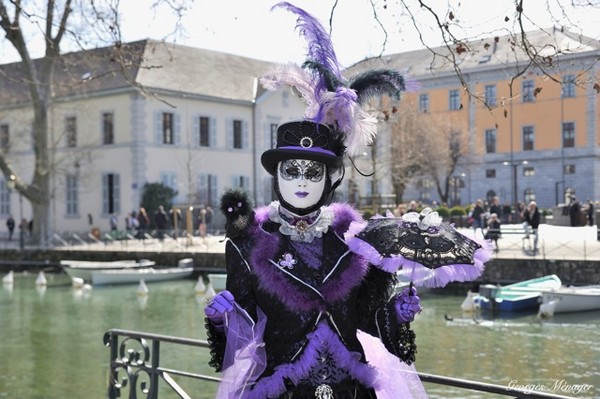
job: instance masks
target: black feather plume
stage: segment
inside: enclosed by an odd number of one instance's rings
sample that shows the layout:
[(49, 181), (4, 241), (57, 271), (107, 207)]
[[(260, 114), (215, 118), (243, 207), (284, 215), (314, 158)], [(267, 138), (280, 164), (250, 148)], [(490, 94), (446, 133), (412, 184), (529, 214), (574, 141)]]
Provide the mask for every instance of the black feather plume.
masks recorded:
[(370, 98), (384, 94), (388, 94), (395, 99), (399, 99), (402, 92), (406, 90), (406, 83), (405, 76), (401, 73), (397, 71), (388, 69), (374, 69), (358, 74), (350, 79), (349, 87), (357, 92), (358, 97), (357, 102), (362, 105)]
[(226, 237), (233, 238), (239, 237), (243, 235), (248, 227), (251, 223), (254, 217), (253, 204), (247, 193), (243, 189), (237, 188), (231, 188), (226, 191), (221, 198), (220, 207), (221, 211), (226, 217), (225, 229)]

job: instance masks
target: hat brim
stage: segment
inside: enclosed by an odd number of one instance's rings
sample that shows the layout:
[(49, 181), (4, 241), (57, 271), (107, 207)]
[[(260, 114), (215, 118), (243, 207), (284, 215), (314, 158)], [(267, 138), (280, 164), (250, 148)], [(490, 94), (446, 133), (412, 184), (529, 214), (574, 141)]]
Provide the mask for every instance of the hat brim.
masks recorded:
[(303, 159), (315, 161), (323, 163), (331, 169), (335, 169), (340, 168), (343, 164), (343, 159), (340, 157), (319, 152), (310, 151), (310, 149), (285, 149), (277, 148), (275, 149), (271, 149), (264, 152), (261, 157), (261, 162), (266, 171), (272, 175), (276, 175), (276, 168), (278, 163), (284, 160), (293, 159)]

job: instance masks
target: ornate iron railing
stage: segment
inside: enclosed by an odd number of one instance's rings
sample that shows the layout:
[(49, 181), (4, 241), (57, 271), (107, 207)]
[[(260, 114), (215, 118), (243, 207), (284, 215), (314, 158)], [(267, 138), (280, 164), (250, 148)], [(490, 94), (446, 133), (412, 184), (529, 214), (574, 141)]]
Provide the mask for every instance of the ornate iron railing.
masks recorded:
[[(192, 399), (171, 376), (179, 376), (202, 380), (211, 381), (216, 383), (220, 381), (218, 377), (194, 373), (170, 368), (162, 367), (160, 363), (160, 355), (161, 343), (166, 343), (183, 345), (202, 348), (208, 348), (208, 341), (119, 329), (111, 329), (104, 334), (104, 344), (110, 348), (110, 355), (108, 399), (123, 398), (124, 390), (129, 389), (129, 399), (137, 399), (138, 392), (144, 395), (145, 399), (158, 399), (159, 380), (163, 380), (181, 399)], [(532, 391), (485, 383), (430, 374), (419, 372), (419, 376), (423, 382), (437, 384), (482, 392), (497, 394), (515, 398), (550, 399), (572, 399), (568, 397), (549, 393)]]

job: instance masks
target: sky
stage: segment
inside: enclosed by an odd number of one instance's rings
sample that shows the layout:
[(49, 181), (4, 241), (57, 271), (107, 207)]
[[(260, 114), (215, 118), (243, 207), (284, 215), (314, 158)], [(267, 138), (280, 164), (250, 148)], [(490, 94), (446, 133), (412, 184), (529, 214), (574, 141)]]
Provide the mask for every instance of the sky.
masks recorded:
[[(173, 33), (176, 19), (167, 8), (151, 9), (150, 5), (155, 0), (121, 0), (122, 21), (121, 26), (124, 42), (150, 38), (196, 47), (215, 50), (275, 62), (303, 62), (306, 50), (305, 42), (295, 29), (296, 15), (283, 9), (270, 10), (277, 0), (195, 0), (182, 21), (180, 32)], [(343, 66), (349, 66), (367, 57), (400, 52), (424, 48), (410, 19), (401, 17), (397, 0), (338, 0), (332, 23), (332, 38), (339, 60)], [(473, 37), (477, 33), (485, 32), (486, 37), (507, 33), (507, 29), (513, 29), (514, 0), (432, 0), (431, 4), (438, 4), (440, 16), (445, 16), (450, 5), (456, 18), (465, 29), (457, 32), (458, 37)], [(546, 28), (553, 25), (546, 8), (549, 1), (554, 17), (560, 18), (561, 10), (559, 4), (570, 3), (563, 0), (524, 0), (525, 12), (535, 16), (536, 21), (527, 21), (527, 29)], [(568, 11), (584, 35), (600, 39), (600, 10), (587, 10), (576, 13)], [(337, 0), (296, 0), (291, 2), (319, 19), (329, 31), (330, 12)], [(440, 33), (435, 27), (435, 20), (423, 10), (415, 7), (416, 15), (424, 39), (428, 45), (436, 46), (441, 43)], [(4, 41), (0, 40), (0, 63), (19, 61), (18, 57)], [(387, 43), (385, 33), (374, 18), (371, 3), (372, 1), (387, 32)], [(42, 55), (42, 47), (32, 46), (34, 58)], [(404, 0), (410, 4), (416, 4), (416, 0)], [(509, 16), (509, 22), (504, 21), (505, 16)]]

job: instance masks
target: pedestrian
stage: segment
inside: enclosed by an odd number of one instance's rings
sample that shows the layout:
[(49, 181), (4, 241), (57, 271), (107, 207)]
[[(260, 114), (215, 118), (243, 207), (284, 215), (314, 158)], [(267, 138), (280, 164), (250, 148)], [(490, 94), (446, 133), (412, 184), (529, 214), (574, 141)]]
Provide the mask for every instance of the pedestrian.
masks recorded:
[(491, 213), (489, 218), (487, 222), (487, 230), (485, 235), (485, 239), (492, 240), (495, 245), (494, 251), (497, 252), (499, 251), (498, 240), (501, 236), (501, 223), (496, 213)]
[(505, 224), (512, 223), (512, 209), (509, 203), (507, 202), (506, 201), (502, 207), (502, 211), (501, 215), (502, 215), (501, 219), (501, 223)]
[(140, 207), (137, 215), (138, 227), (136, 237), (139, 239), (145, 239), (146, 233), (146, 229), (149, 227), (150, 221), (145, 208), (144, 207)]
[(113, 213), (110, 218), (110, 230), (114, 232), (118, 230), (118, 219), (116, 215), (116, 214)]
[[(425, 394), (418, 377), (409, 381), (406, 373), (382, 379), (377, 361), (392, 356), (395, 366), (385, 369), (391, 373), (407, 371), (414, 358), (414, 335), (409, 324), (421, 309), (414, 286), (398, 293), (393, 292), (396, 275), (371, 265), (361, 255), (351, 252), (342, 238), (352, 222), (361, 223), (362, 217), (350, 204), (329, 202), (342, 179), (343, 160), (348, 150), (347, 135), (365, 133), (360, 127), (342, 129), (345, 125), (329, 119), (341, 114), (362, 91), (353, 91), (345, 101), (336, 101), (333, 109), (318, 113), (325, 119), (292, 121), (278, 126), (276, 147), (262, 153), (261, 164), (272, 177), (277, 200), (266, 206), (253, 209), (246, 194), (241, 189), (227, 192), (221, 201), (221, 210), (227, 218), (226, 268), (227, 272), (226, 289), (211, 299), (205, 309), (208, 340), (212, 355), (210, 365), (225, 373), (216, 398), (365, 398), (377, 398), (376, 390), (385, 388), (399, 398), (410, 398), (412, 393)], [(300, 14), (300, 20), (311, 19), (311, 25), (302, 24), (303, 29), (315, 29), (314, 19), (304, 12), (286, 3), (279, 4)], [(359, 330), (371, 335), (371, 346), (360, 342)], [(324, 40), (328, 34), (306, 35), (316, 40)], [(329, 48), (324, 42), (308, 48)]]
[(475, 205), (472, 209), (469, 216), (472, 220), (472, 226), (476, 236), (478, 229), (483, 237), (483, 231), (484, 219), (485, 211), (483, 205), (483, 199), (477, 199)]
[(488, 210), (490, 217), (492, 213), (495, 213), (499, 218), (502, 214), (502, 208), (500, 204), (500, 200), (498, 196), (494, 196), (492, 199), (491, 203)]
[(570, 224), (572, 228), (573, 227), (581, 226), (581, 205), (574, 194), (573, 196), (572, 194), (569, 209)]
[(587, 221), (589, 226), (593, 226), (594, 224), (594, 205), (592, 200), (588, 199), (588, 202), (586, 211)]
[(160, 241), (164, 241), (164, 235), (166, 227), (167, 229), (168, 218), (163, 205), (159, 205), (159, 206), (155, 213), (154, 218), (155, 225), (157, 229), (157, 237)]
[(8, 240), (11, 241), (12, 239), (13, 234), (15, 226), (15, 221), (12, 215), (9, 215), (8, 220), (7, 218), (6, 224), (8, 231)]
[(540, 214), (537, 205), (536, 201), (530, 201), (529, 205), (524, 211), (522, 215), (523, 220), (523, 224), (526, 230), (525, 239), (529, 239), (530, 229), (534, 237), (534, 243), (532, 251), (535, 256), (538, 250), (538, 230), (540, 222)]

